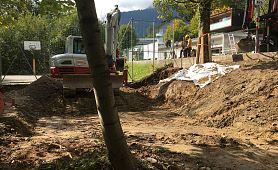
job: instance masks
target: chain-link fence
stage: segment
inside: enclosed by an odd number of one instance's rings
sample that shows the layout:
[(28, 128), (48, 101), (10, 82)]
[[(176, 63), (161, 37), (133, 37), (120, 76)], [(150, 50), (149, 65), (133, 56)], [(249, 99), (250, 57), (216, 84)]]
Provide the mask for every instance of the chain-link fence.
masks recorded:
[[(170, 41), (168, 45), (164, 42), (163, 36), (166, 30), (167, 25), (161, 27), (161, 23), (156, 23), (155, 21), (151, 21), (139, 20), (131, 19), (126, 29), (125, 34), (130, 34), (129, 36), (125, 35), (125, 37), (128, 37), (128, 44), (129, 42), (128, 48), (121, 48), (122, 52), (122, 55), (126, 57), (128, 61), (129, 71), (129, 78), (132, 80), (137, 80), (136, 73), (139, 71), (135, 69), (149, 69), (150, 64), (152, 68), (149, 72), (150, 75), (153, 72), (158, 68), (162, 67), (171, 63), (175, 66), (179, 67), (183, 67), (184, 63), (187, 62), (189, 66), (194, 63), (194, 59), (184, 59), (180, 58), (180, 52), (181, 48), (178, 43), (174, 43)], [(145, 66), (147, 68), (141, 67), (135, 67), (140, 64)], [(133, 30), (136, 34), (134, 35), (132, 31), (127, 31), (127, 29)]]

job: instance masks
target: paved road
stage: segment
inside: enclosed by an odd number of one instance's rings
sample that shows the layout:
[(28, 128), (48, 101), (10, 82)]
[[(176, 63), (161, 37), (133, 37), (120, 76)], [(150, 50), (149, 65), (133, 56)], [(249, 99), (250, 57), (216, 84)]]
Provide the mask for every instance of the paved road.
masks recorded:
[(2, 85), (23, 85), (32, 83), (32, 82), (41, 77), (41, 75), (37, 75), (36, 77), (33, 75), (7, 75), (6, 77), (5, 75), (5, 79), (3, 75), (2, 78), (4, 78), (3, 83), (2, 81)]

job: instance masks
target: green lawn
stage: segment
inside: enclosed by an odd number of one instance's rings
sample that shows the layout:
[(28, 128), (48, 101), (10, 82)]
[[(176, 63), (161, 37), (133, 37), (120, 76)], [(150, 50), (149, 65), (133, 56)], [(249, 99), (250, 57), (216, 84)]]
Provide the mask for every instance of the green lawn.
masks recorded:
[[(152, 64), (133, 64), (133, 79), (134, 81), (139, 80), (153, 73), (153, 69)], [(129, 74), (128, 79), (130, 81), (132, 81), (132, 64), (130, 63), (126, 64), (128, 65), (128, 70)]]

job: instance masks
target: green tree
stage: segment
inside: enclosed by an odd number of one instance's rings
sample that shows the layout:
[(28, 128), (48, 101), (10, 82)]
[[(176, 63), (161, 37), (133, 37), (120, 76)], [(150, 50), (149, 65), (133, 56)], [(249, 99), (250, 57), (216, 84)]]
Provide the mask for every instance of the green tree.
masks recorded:
[(100, 29), (98, 25), (98, 21), (96, 13), (94, 1), (90, 0), (76, 0), (77, 9), (80, 20), (80, 26), (82, 33), (86, 50), (88, 61), (93, 79), (93, 84), (95, 97), (98, 111), (101, 122), (103, 132), (104, 140), (106, 144), (108, 151), (110, 160), (112, 165), (115, 170), (134, 170), (135, 168), (131, 154), (128, 148), (120, 122), (116, 106), (113, 93), (112, 84), (109, 77), (109, 71), (106, 59), (105, 58), (104, 46), (100, 43), (101, 41)]
[[(3, 59), (3, 73), (5, 73), (10, 65), (15, 56), (18, 56), (11, 69), (9, 74), (31, 74), (31, 71), (28, 65), (26, 60), (22, 56), (22, 52), (20, 48), (24, 47), (23, 46), (23, 41), (31, 40), (32, 41), (40, 41), (42, 49), (34, 52), (38, 62), (38, 73), (47, 73), (49, 65), (48, 67), (49, 56), (60, 53), (64, 53), (65, 49), (65, 40), (68, 35), (80, 35), (77, 15), (76, 11), (70, 15), (57, 17), (58, 18), (49, 19), (49, 17), (42, 15), (34, 15), (31, 13), (27, 13), (19, 18), (18, 17), (17, 22), (11, 22), (7, 25), (0, 25), (0, 54)], [(29, 63), (31, 63), (32, 54), (26, 50), (25, 53), (28, 59)]]
[(33, 10), (35, 14), (51, 16), (51, 17), (55, 17), (63, 15), (68, 15), (72, 13), (75, 9), (75, 3), (71, 0), (34, 0)]
[(7, 24), (12, 23), (15, 21), (19, 18), (32, 11), (32, 1), (30, 0), (1, 0), (0, 3), (0, 26), (3, 25), (9, 25)]
[(183, 37), (187, 34), (188, 34), (189, 30), (188, 32), (188, 28), (185, 23), (185, 22), (180, 19), (175, 19), (174, 21), (173, 19), (173, 24), (171, 24), (168, 26), (164, 35), (164, 42), (166, 42), (168, 40), (172, 40), (173, 38), (173, 25), (174, 27), (174, 41), (181, 41)]
[(51, 17), (51, 18), (69, 15), (74, 12), (75, 8), (74, 5), (76, 4), (71, 0), (19, 0), (1, 0), (0, 5), (0, 25), (7, 25), (16, 21), (27, 14), (31, 13), (34, 15), (41, 15)]
[[(190, 21), (190, 20), (194, 14), (197, 10), (197, 4), (189, 1), (188, 0), (186, 4), (182, 3), (178, 3), (174, 0), (153, 0), (153, 4), (157, 11), (158, 11), (159, 17), (160, 19), (165, 20), (172, 20), (175, 14), (177, 13), (177, 17), (181, 19), (186, 21)], [(184, 0), (179, 0), (182, 2), (184, 2)]]
[[(159, 18), (163, 19), (164, 20), (171, 20), (174, 16), (174, 14), (176, 14), (178, 18), (182, 19), (186, 21), (190, 21), (195, 14), (199, 12), (198, 7), (202, 0), (153, 0), (153, 4), (154, 6), (157, 10), (159, 14)], [(243, 0), (210, 0), (212, 4), (211, 9), (213, 10), (218, 9), (218, 10), (223, 8), (224, 6), (228, 6), (232, 8), (243, 9), (244, 9), (245, 5), (245, 1)]]
[(130, 48), (131, 44), (131, 32), (132, 34), (132, 40), (133, 48), (137, 43), (137, 37), (134, 29), (131, 30), (131, 26), (129, 25), (121, 25), (119, 29), (119, 40), (120, 48), (121, 50), (125, 49)]
[(189, 33), (190, 37), (196, 37), (198, 36), (199, 26), (199, 21), (200, 15), (199, 13), (195, 13), (191, 20), (190, 19), (189, 29)]

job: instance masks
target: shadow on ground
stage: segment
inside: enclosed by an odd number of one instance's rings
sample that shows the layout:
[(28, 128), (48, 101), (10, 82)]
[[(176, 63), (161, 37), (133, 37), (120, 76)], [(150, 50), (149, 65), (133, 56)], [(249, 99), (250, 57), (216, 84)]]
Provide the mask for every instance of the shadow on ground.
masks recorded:
[[(184, 149), (184, 152), (181, 147), (179, 152), (175, 151), (171, 151), (173, 145), (167, 144), (163, 146), (147, 145), (142, 145), (138, 143), (132, 143), (130, 147), (133, 152), (142, 159), (152, 164), (152, 166), (158, 169), (200, 169), (208, 169), (219, 170), (228, 169), (255, 170), (268, 169), (273, 170), (278, 168), (278, 163), (277, 154), (265, 151), (255, 147), (249, 148), (245, 145), (237, 143), (231, 143), (228, 141), (223, 141), (218, 144), (214, 145), (198, 144), (194, 144), (190, 145), (190, 149)], [(186, 148), (186, 145), (180, 145), (183, 146)]]
[(253, 66), (248, 67), (246, 70), (251, 70), (255, 69), (264, 70), (278, 70), (278, 60), (276, 59), (277, 60), (266, 61), (262, 61)]

